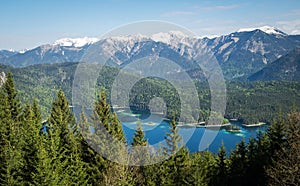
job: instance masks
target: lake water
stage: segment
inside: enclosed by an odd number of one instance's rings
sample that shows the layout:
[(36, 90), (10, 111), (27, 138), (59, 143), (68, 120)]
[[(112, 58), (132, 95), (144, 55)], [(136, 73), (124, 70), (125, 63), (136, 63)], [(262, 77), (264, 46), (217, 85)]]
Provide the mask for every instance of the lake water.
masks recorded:
[[(224, 129), (216, 130), (206, 128), (186, 127), (179, 127), (179, 134), (182, 136), (183, 140), (190, 152), (195, 152), (199, 151), (208, 150), (216, 154), (222, 143), (223, 142), (228, 152), (234, 149), (237, 143), (239, 143), (243, 138), (247, 143), (251, 137), (255, 138), (259, 132), (265, 132), (268, 127), (267, 125), (262, 126), (258, 127), (253, 127), (245, 128), (238, 122), (231, 122), (232, 124), (240, 127), (241, 132), (237, 133), (230, 133)], [(137, 118), (141, 118), (142, 126), (145, 133), (145, 136), (148, 140), (149, 144), (158, 147), (164, 144), (164, 139), (167, 132), (169, 132), (169, 125), (168, 121), (162, 119), (162, 116), (158, 114), (152, 114), (150, 118), (146, 119), (140, 114), (133, 114), (127, 110), (119, 109), (115, 110), (119, 118), (122, 122), (124, 131), (128, 142), (131, 143), (135, 130)]]

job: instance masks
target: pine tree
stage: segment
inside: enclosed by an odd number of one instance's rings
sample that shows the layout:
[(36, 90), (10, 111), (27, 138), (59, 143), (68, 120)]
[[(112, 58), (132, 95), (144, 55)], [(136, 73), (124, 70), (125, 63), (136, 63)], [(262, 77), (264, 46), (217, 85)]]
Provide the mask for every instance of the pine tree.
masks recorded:
[[(68, 101), (64, 94), (62, 90), (59, 90), (57, 97), (54, 101), (52, 105), (51, 114), (48, 121), (48, 127), (47, 134), (42, 136), (41, 140), (40, 138), (41, 143), (38, 155), (39, 159), (37, 168), (38, 172), (35, 177), (40, 179), (41, 183), (48, 182), (52, 185), (60, 184), (67, 185), (78, 184), (83, 185), (87, 184), (88, 180), (88, 176), (86, 173), (85, 164), (81, 158), (81, 145), (79, 137), (79, 133), (75, 122), (75, 118), (71, 111)], [(42, 169), (47, 170), (45, 173)], [(43, 158), (47, 159), (44, 162)], [(45, 178), (43, 181), (43, 175)]]
[(109, 124), (111, 115), (110, 109), (110, 105), (108, 104), (107, 104), (105, 91), (103, 89), (100, 94), (101, 95), (97, 101), (96, 101), (93, 112), (94, 116), (93, 120), (94, 119), (99, 119), (106, 130), (110, 132)]
[[(111, 112), (110, 107), (106, 100), (106, 94), (104, 90), (105, 89), (102, 89), (100, 95), (101, 95), (97, 101), (95, 103), (93, 113), (93, 117), (92, 119), (97, 125), (101, 124), (100, 128), (104, 127), (105, 130), (114, 138), (118, 140), (123, 143), (125, 143), (125, 137), (122, 126), (119, 120), (118, 119), (116, 114)], [(95, 128), (97, 130), (97, 126), (94, 126)]]
[(177, 151), (178, 153), (179, 148), (179, 144), (181, 140), (181, 137), (178, 132), (178, 127), (176, 127), (176, 125), (175, 116), (173, 116), (171, 123), (170, 129), (170, 133), (167, 133), (165, 139), (167, 144), (167, 148), (164, 148), (164, 152), (167, 154), (165, 155), (176, 154)]
[(228, 185), (228, 177), (227, 179), (228, 172), (226, 158), (226, 150), (223, 142), (222, 145), (219, 150), (217, 157), (217, 164), (214, 171), (214, 175), (212, 179), (209, 181), (211, 181), (210, 185), (214, 185), (218, 186), (220, 185), (224, 186)]
[(271, 166), (267, 167), (266, 171), (268, 178), (268, 185), (300, 185), (300, 171), (299, 167), (300, 163), (300, 155), (299, 157), (300, 151), (300, 113), (293, 111), (288, 115), (288, 118), (285, 124), (286, 131), (285, 136), (286, 140), (284, 144), (281, 144), (280, 149), (274, 153), (273, 158), (277, 160), (272, 162)]
[(133, 139), (132, 146), (146, 146), (148, 143), (147, 139), (145, 139), (145, 135), (142, 128), (142, 124), (140, 120), (137, 123), (137, 127), (134, 134)]
[(78, 144), (71, 144), (73, 143), (72, 138), (75, 137), (76, 139), (78, 133), (77, 128), (75, 121), (75, 118), (71, 111), (70, 106), (66, 97), (61, 89), (60, 89), (54, 102), (53, 102), (50, 116), (48, 120), (49, 124), (50, 125), (52, 129), (56, 129), (59, 130), (60, 134), (60, 140), (61, 146), (63, 146), (68, 149), (66, 150), (72, 151), (72, 147), (76, 146)]
[(276, 151), (280, 150), (282, 145), (284, 145), (285, 139), (285, 125), (284, 127), (285, 122), (281, 116), (279, 121), (275, 121), (270, 127), (267, 132), (267, 135), (269, 139), (270, 144), (269, 145), (269, 151), (270, 156), (276, 152)]
[(25, 184), (23, 181), (23, 173), (22, 168), (24, 164), (22, 157), (22, 145), (24, 140), (22, 135), (21, 120), (21, 106), (19, 101), (17, 97), (17, 93), (15, 90), (13, 78), (11, 73), (9, 73), (6, 81), (0, 91), (1, 97), (1, 101), (0, 105), (1, 109), (0, 114), (1, 114), (0, 123), (0, 185), (21, 185)]
[(266, 183), (267, 177), (265, 171), (265, 167), (270, 164), (271, 159), (272, 155), (270, 153), (270, 142), (268, 137), (266, 133), (260, 133), (257, 135), (256, 146), (256, 151), (255, 164), (254, 162), (255, 167), (253, 170), (254, 172), (252, 173), (256, 176), (253, 177), (257, 178), (254, 180), (256, 185), (266, 185)]
[(3, 86), (5, 96), (7, 96), (8, 106), (9, 111), (10, 109), (11, 115), (11, 116), (14, 122), (20, 122), (21, 114), (21, 107), (20, 102), (17, 96), (17, 91), (15, 90), (15, 86), (12, 73), (8, 73), (6, 81)]
[(187, 174), (188, 174), (189, 160), (189, 154), (188, 150), (184, 147), (180, 146), (181, 141), (182, 139), (178, 132), (178, 128), (176, 125), (175, 115), (174, 117), (174, 114), (171, 122), (170, 125), (170, 132), (166, 134), (165, 141), (166, 139), (167, 147), (164, 148), (164, 154), (167, 155), (171, 155), (171, 157), (167, 160), (163, 162), (161, 172), (164, 177), (161, 181), (163, 184), (172, 185), (184, 185), (188, 183)]
[(204, 185), (204, 186), (208, 185), (210, 180), (212, 176), (212, 174), (216, 165), (216, 160), (212, 153), (207, 151), (203, 152), (198, 152), (191, 155), (191, 168), (190, 166), (189, 171), (191, 182), (190, 180), (191, 185)]
[(247, 146), (247, 156), (246, 154), (247, 160), (247, 169), (245, 174), (246, 176), (245, 180), (247, 180), (247, 184), (245, 185), (256, 185), (257, 183), (257, 175), (258, 159), (257, 161), (258, 148), (256, 139), (252, 138), (251, 138)]
[[(117, 185), (119, 184), (124, 185), (128, 184), (128, 176), (126, 173), (127, 166), (123, 165), (129, 159), (127, 150), (125, 142), (125, 138), (122, 126), (116, 115), (111, 112), (110, 107), (106, 100), (106, 95), (103, 89), (100, 94), (101, 95), (96, 101), (94, 106), (93, 113), (91, 120), (91, 124), (94, 131), (91, 139), (91, 143), (96, 151), (105, 154), (105, 158), (116, 161), (113, 162), (107, 161), (103, 184), (110, 185)], [(120, 162), (123, 164), (118, 164), (114, 162), (116, 162)]]
[(230, 159), (231, 163), (230, 164), (229, 181), (229, 185), (244, 185), (246, 184), (245, 177), (246, 177), (247, 161), (246, 157), (247, 151), (244, 139), (238, 144), (237, 144), (236, 148), (231, 154)]
[(66, 185), (75, 184), (70, 180), (70, 176), (69, 169), (70, 164), (67, 154), (66, 156), (66, 151), (61, 148), (60, 143), (60, 131), (54, 128), (52, 128), (50, 123), (49, 129), (46, 134), (42, 133), (38, 140), (37, 149), (37, 158), (35, 163), (35, 167), (36, 171), (33, 175), (34, 181), (34, 185)]
[[(42, 123), (42, 119), (39, 107), (36, 99), (33, 100), (32, 109), (32, 113), (33, 111), (35, 122), (34, 120), (35, 124), (39, 124)], [(41, 128), (40, 129), (41, 131)]]
[(137, 121), (137, 125), (133, 138), (132, 147), (134, 147), (133, 151), (131, 153), (131, 159), (135, 161), (137, 165), (132, 167), (131, 168), (132, 175), (133, 179), (133, 183), (136, 185), (146, 185), (146, 176), (147, 172), (146, 167), (144, 167), (147, 162), (150, 155), (147, 148), (148, 144), (148, 140), (146, 139), (145, 138), (145, 133), (144, 133), (142, 128), (142, 124), (140, 120)]
[(88, 184), (95, 185), (101, 185), (102, 182), (103, 184), (103, 170), (107, 168), (107, 164), (103, 157), (96, 152), (90, 147), (91, 139), (93, 138), (91, 132), (90, 128), (90, 124), (87, 117), (84, 112), (83, 108), (80, 117), (79, 124), (81, 132), (81, 136), (82, 140), (80, 140), (81, 142), (82, 156), (83, 161), (86, 163), (87, 167), (86, 171), (90, 178)]
[(23, 157), (24, 163), (23, 170), (24, 176), (24, 180), (28, 185), (33, 184), (33, 180), (32, 176), (36, 171), (35, 166), (35, 162), (37, 158), (38, 145), (40, 135), (41, 127), (42, 126), (40, 116), (39, 110), (35, 102), (35, 100), (33, 106), (35, 110), (36, 111), (33, 111), (32, 106), (28, 103), (26, 104), (24, 112), (24, 120), (22, 128), (22, 132), (24, 137), (24, 142), (22, 145)]
[(121, 142), (124, 143), (126, 142), (125, 135), (123, 131), (122, 125), (118, 118), (117, 117), (116, 113), (113, 113), (111, 116), (110, 122), (111, 120), (110, 128), (110, 132), (112, 136)]

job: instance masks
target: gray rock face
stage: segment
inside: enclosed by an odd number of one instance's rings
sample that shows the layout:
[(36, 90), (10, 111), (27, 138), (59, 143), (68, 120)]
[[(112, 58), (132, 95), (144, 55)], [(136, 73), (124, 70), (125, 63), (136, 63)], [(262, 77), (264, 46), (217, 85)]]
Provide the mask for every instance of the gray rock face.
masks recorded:
[(6, 81), (6, 74), (4, 72), (0, 72), (0, 88)]

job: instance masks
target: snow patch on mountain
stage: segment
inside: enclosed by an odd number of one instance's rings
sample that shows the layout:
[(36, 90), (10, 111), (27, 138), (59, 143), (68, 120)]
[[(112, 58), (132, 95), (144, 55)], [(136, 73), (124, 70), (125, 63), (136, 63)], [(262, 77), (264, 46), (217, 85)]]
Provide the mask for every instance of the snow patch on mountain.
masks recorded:
[(261, 26), (263, 27), (249, 28), (242, 28), (237, 31), (238, 32), (248, 32), (256, 30), (260, 30), (268, 34), (283, 35), (288, 35), (274, 27), (268, 26)]
[(23, 54), (28, 51), (30, 50), (28, 49), (24, 49), (19, 51), (18, 52), (18, 53)]
[(152, 40), (156, 42), (161, 42), (167, 44), (171, 46), (176, 47), (180, 44), (183, 44), (189, 46), (191, 44), (190, 42), (192, 38), (192, 37), (187, 35), (184, 33), (180, 31), (170, 31), (168, 32), (164, 32), (166, 33), (161, 32), (156, 34), (154, 34), (149, 38)]
[(146, 39), (147, 37), (141, 34), (136, 34), (134, 35), (127, 35), (115, 36), (109, 37), (109, 39), (121, 42), (136, 41), (140, 41)]
[(74, 47), (82, 47), (86, 45), (95, 43), (96, 42), (100, 40), (98, 38), (94, 38), (84, 37), (82, 38), (63, 38), (58, 40), (53, 43), (53, 45), (55, 45), (69, 47), (73, 46)]
[(157, 42), (161, 42), (168, 43), (172, 40), (177, 39), (181, 40), (182, 39), (189, 36), (187, 36), (187, 35), (179, 31), (170, 31), (168, 32), (162, 32), (155, 34), (154, 33), (151, 37), (151, 39)]
[(197, 37), (200, 39), (206, 39), (204, 38), (211, 39), (212, 39), (220, 37), (220, 35), (205, 35)]

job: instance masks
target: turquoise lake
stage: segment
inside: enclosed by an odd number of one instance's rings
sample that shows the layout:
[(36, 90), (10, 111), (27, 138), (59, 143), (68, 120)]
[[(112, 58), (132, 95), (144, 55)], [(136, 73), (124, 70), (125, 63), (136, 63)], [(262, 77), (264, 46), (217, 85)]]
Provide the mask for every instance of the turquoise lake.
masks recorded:
[[(266, 125), (258, 127), (249, 127), (247, 128), (243, 127), (241, 123), (237, 122), (231, 122), (231, 124), (239, 126), (242, 132), (236, 133), (231, 133), (222, 128), (218, 130), (210, 129), (206, 128), (186, 127), (179, 127), (179, 132), (183, 139), (183, 140), (190, 152), (195, 152), (199, 151), (208, 150), (216, 154), (222, 143), (223, 142), (228, 152), (234, 149), (237, 143), (239, 143), (243, 138), (247, 143), (250, 138), (255, 138), (259, 132), (265, 132), (269, 126)], [(127, 110), (119, 109), (115, 110), (120, 120), (122, 121), (123, 127), (128, 143), (132, 143), (132, 138), (134, 134), (136, 125), (136, 121), (141, 117), (142, 126), (145, 133), (145, 136), (148, 140), (149, 144), (158, 147), (164, 144), (164, 139), (168, 131), (169, 133), (169, 125), (168, 121), (162, 119), (162, 116), (158, 114), (152, 114), (150, 118), (144, 119), (141, 114), (133, 114)]]

